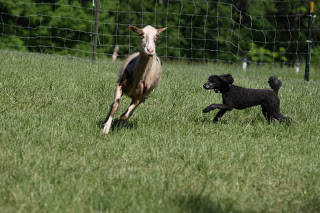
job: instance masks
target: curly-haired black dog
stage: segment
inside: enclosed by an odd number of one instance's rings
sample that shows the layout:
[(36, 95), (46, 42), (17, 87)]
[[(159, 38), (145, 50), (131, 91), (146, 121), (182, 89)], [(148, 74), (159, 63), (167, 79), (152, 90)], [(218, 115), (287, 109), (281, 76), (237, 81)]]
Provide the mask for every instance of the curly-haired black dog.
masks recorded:
[(275, 119), (282, 121), (292, 120), (285, 116), (280, 113), (280, 100), (278, 97), (278, 91), (281, 86), (281, 82), (276, 76), (271, 76), (268, 81), (270, 86), (273, 90), (263, 89), (251, 89), (245, 88), (231, 84), (235, 81), (234, 80), (231, 74), (227, 74), (223, 75), (213, 75), (208, 78), (208, 82), (202, 86), (206, 89), (213, 89), (217, 94), (218, 92), (222, 93), (223, 100), (223, 104), (212, 104), (204, 109), (203, 110), (204, 113), (207, 113), (212, 110), (216, 109), (220, 109), (213, 121), (216, 122), (224, 115), (226, 111), (230, 111), (235, 108), (236, 109), (243, 109), (254, 106), (261, 105), (263, 115), (269, 122)]

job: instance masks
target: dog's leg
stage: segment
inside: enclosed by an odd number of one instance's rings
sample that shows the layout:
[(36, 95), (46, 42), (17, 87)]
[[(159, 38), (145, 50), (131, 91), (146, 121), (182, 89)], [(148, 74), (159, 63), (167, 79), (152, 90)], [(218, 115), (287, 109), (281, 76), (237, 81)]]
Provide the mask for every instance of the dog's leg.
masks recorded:
[(110, 110), (105, 120), (105, 123), (103, 131), (104, 134), (108, 134), (110, 129), (113, 117), (115, 113), (119, 107), (120, 103), (120, 99), (122, 95), (122, 86), (118, 83), (116, 87), (115, 94), (115, 100), (111, 105)]
[(229, 111), (230, 111), (234, 108), (233, 107), (223, 104), (212, 104), (201, 111), (205, 112), (203, 113), (207, 113), (211, 111), (211, 110), (218, 109)]
[(221, 109), (217, 114), (213, 120), (213, 122), (218, 122), (220, 119), (227, 111), (226, 109)]
[(270, 122), (274, 121), (275, 117), (273, 112), (264, 108), (263, 106), (262, 108), (262, 112), (267, 121)]
[(263, 106), (262, 108), (262, 112), (264, 116), (267, 120), (269, 122), (271, 122), (275, 120), (276, 119), (282, 122), (285, 121), (290, 121), (293, 119), (288, 118), (280, 113), (280, 110), (275, 108), (271, 108), (271, 109), (267, 107)]
[(270, 121), (270, 118), (268, 112), (267, 114), (267, 110), (265, 110), (262, 106), (262, 112), (267, 121), (271, 122)]
[(280, 113), (280, 111), (276, 113), (276, 117), (275, 118), (280, 121), (282, 122), (291, 121), (293, 120), (289, 118)]

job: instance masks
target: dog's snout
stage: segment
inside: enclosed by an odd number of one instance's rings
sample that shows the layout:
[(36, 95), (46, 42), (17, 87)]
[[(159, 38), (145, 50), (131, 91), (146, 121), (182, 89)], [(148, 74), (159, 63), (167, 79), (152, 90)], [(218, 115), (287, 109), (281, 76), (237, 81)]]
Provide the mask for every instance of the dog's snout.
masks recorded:
[(210, 89), (210, 87), (208, 83), (204, 83), (206, 84), (203, 84), (203, 88), (206, 89)]

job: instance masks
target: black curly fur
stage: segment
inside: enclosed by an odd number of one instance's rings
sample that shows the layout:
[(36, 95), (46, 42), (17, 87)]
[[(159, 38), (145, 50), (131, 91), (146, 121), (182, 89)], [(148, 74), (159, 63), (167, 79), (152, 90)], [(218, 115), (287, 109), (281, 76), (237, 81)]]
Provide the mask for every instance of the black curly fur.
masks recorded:
[(269, 121), (276, 119), (282, 121), (292, 120), (285, 116), (280, 113), (280, 100), (277, 95), (279, 90), (281, 86), (281, 81), (275, 76), (271, 76), (268, 81), (269, 84), (272, 90), (264, 89), (251, 89), (245, 88), (231, 84), (235, 81), (234, 80), (231, 74), (226, 74), (224, 75), (213, 75), (208, 78), (208, 82), (207, 82), (202, 86), (206, 89), (212, 89), (216, 92), (222, 93), (223, 100), (223, 104), (212, 104), (204, 109), (203, 108), (203, 112), (206, 113), (212, 110), (216, 109), (220, 109), (213, 121), (216, 122), (223, 116), (225, 112), (230, 111), (235, 108), (236, 109), (243, 109), (254, 106), (261, 105), (263, 114), (265, 118)]
[(278, 94), (278, 92), (282, 84), (282, 82), (275, 76), (271, 76), (268, 81), (269, 84), (273, 91), (277, 94)]

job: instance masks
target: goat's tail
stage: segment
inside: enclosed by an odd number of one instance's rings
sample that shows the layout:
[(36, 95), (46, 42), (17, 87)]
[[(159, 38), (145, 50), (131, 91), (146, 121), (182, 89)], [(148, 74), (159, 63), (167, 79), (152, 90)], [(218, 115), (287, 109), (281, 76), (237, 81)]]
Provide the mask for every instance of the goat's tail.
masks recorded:
[(281, 80), (280, 80), (275, 76), (271, 76), (268, 81), (269, 84), (273, 91), (274, 91), (277, 95), (280, 88), (282, 83)]

